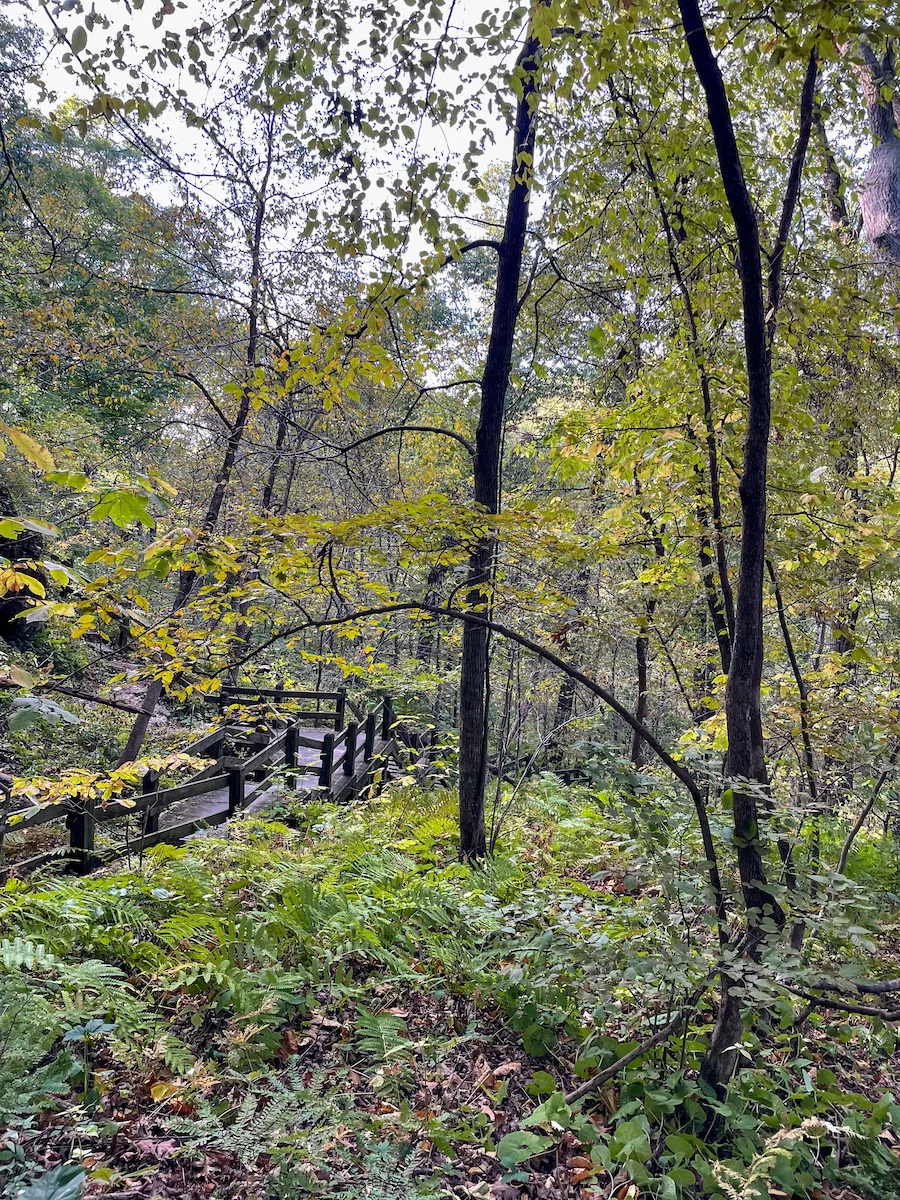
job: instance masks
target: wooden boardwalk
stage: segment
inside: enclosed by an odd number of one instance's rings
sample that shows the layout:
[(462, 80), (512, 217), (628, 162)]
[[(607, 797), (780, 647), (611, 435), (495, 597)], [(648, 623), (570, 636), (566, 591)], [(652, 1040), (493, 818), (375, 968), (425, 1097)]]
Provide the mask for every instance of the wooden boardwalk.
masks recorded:
[(175, 844), (219, 825), (242, 812), (259, 812), (290, 794), (299, 799), (317, 796), (341, 803), (364, 790), (397, 750), (393, 732), (394, 718), (388, 697), (344, 724), (348, 702), (345, 692), (301, 692), (284, 689), (228, 687), (219, 696), (220, 718), (214, 727), (183, 750), (189, 755), (211, 759), (210, 764), (183, 785), (159, 790), (157, 777), (152, 771), (143, 777), (143, 791), (135, 797), (121, 798), (102, 807), (74, 801), (12, 812), (0, 832), (5, 833), (65, 820), (69, 836), (69, 852), (51, 851), (20, 862), (2, 871), (3, 876), (25, 874), (49, 862), (65, 859), (68, 869), (84, 873), (125, 854), (133, 854), (161, 842)]

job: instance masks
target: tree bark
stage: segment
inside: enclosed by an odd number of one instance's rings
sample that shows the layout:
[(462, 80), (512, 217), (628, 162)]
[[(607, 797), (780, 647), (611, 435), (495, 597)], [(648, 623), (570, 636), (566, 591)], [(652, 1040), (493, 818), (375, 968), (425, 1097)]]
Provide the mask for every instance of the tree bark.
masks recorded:
[[(262, 279), (262, 243), (267, 203), (267, 190), (273, 164), (272, 130), (270, 126), (267, 163), (261, 183), (254, 197), (254, 215), (250, 233), (250, 296), (245, 380), (236, 415), (228, 436), (225, 453), (201, 527), (201, 541), (207, 538), (216, 528), (232, 476), (238, 452), (245, 434), (251, 408), (251, 395), (257, 360), (259, 337), (259, 307)], [(117, 765), (121, 766), (134, 760), (140, 751), (146, 733), (163, 691), (163, 680), (153, 679), (148, 687)], [(174, 618), (189, 598), (196, 579), (196, 569), (187, 569), (180, 572), (178, 587), (171, 611)]]
[(875, 259), (885, 265), (900, 266), (900, 140), (895, 109), (890, 99), (885, 99), (881, 88), (892, 89), (896, 87), (893, 52), (890, 48), (881, 61), (865, 41), (859, 43), (862, 61), (857, 70), (869, 119), (873, 143), (867, 172), (862, 181), (859, 195), (864, 229)]
[[(748, 929), (748, 952), (752, 955), (764, 935), (764, 920), (777, 929), (784, 925), (784, 914), (767, 885), (761, 847), (759, 798), (767, 794), (768, 782), (761, 714), (761, 686), (763, 662), (763, 596), (765, 557), (768, 447), (771, 422), (771, 333), (780, 297), (781, 270), (811, 128), (817, 60), (811, 55), (802, 97), (800, 135), (792, 163), (766, 290), (764, 283), (758, 222), (744, 176), (722, 74), (708, 39), (697, 0), (677, 0), (689, 52), (704, 93), (724, 189), (737, 236), (742, 296), (744, 351), (748, 382), (748, 408), (743, 467), (739, 488), (742, 518), (738, 586), (731, 668), (726, 691), (726, 721), (728, 736), (727, 774), (732, 798), (734, 837)], [(720, 1094), (736, 1067), (743, 1006), (735, 980), (723, 974), (720, 1012), (701, 1070), (701, 1078)]]
[[(490, 336), (482, 381), (480, 414), (476, 436), (474, 466), (474, 500), (488, 512), (495, 515), (500, 510), (500, 472), (505, 404), (511, 371), (513, 344), (519, 309), (519, 287), (529, 207), (536, 131), (538, 94), (536, 77), (542, 46), (530, 31), (514, 67), (522, 89), (516, 108), (511, 182), (502, 240), (497, 247), (498, 261)], [(486, 852), (484, 813), (490, 713), (490, 630), (486, 627), (467, 623), (463, 631), (459, 713), (459, 792), (460, 860), (481, 858)], [(497, 542), (489, 537), (480, 539), (469, 558), (467, 603), (481, 613), (489, 610)]]

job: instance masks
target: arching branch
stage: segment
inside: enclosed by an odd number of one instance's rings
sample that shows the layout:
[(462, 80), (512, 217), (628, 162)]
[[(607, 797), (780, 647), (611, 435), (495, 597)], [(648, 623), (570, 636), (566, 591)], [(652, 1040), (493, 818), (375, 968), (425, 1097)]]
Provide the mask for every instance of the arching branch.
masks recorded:
[(522, 647), (555, 667), (579, 683), (616, 713), (633, 731), (637, 732), (657, 757), (688, 792), (694, 804), (708, 867), (708, 878), (714, 895), (720, 940), (726, 941), (727, 912), (703, 790), (689, 771), (678, 762), (649, 729), (641, 722), (604, 687), (546, 647), (505, 624), (473, 612), (415, 601), (401, 601), (395, 603), (370, 607), (340, 616), (306, 620), (301, 624), (284, 629), (260, 643), (242, 657), (231, 663), (232, 670), (239, 667), (276, 642), (299, 634), (310, 628), (328, 627), (404, 612), (419, 612), (482, 627)]
[(440, 427), (427, 425), (392, 425), (372, 432), (344, 446), (324, 442), (322, 443), (339, 454), (346, 454), (359, 447), (380, 437), (393, 433), (407, 433), (411, 432), (428, 433), (445, 436), (455, 440), (464, 448), (472, 458), (475, 454), (475, 448), (464, 436), (454, 431)]

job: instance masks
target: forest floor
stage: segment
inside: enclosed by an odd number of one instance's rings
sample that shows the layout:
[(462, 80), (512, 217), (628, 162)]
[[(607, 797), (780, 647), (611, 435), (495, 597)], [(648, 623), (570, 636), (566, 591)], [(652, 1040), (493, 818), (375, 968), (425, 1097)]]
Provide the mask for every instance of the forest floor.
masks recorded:
[(51, 1189), (62, 1163), (81, 1164), (86, 1197), (198, 1200), (202, 1197), (369, 1197), (593, 1198), (712, 1196), (900, 1197), (900, 1113), (889, 1096), (899, 1063), (891, 1033), (864, 1020), (814, 1016), (799, 1034), (790, 1027), (791, 1003), (772, 1006), (763, 1036), (745, 1042), (745, 1064), (722, 1110), (726, 1133), (707, 1143), (695, 1069), (712, 1011), (675, 1046), (646, 1056), (582, 1107), (565, 1104), (564, 1093), (635, 1044), (628, 1039), (663, 1021), (704, 971), (708, 916), (688, 870), (680, 881), (672, 864), (697, 861), (691, 847), (649, 843), (636, 834), (628, 811), (546, 776), (532, 787), (493, 860), (476, 872), (455, 863), (453, 797), (407, 789), (343, 810), (317, 805), (234, 822), (225, 838), (201, 838), (178, 850), (160, 846), (133, 869), (11, 883), (0, 894), (0, 1106), (7, 1122), (0, 1143), (1, 1194), (60, 1200), (78, 1193)]

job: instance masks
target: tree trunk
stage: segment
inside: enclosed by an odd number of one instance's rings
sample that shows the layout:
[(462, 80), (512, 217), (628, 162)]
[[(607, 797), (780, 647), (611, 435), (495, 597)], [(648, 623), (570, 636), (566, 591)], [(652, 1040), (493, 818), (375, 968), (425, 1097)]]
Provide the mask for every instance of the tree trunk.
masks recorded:
[[(768, 782), (761, 714), (761, 686), (763, 662), (763, 598), (766, 531), (767, 465), (771, 418), (771, 338), (780, 297), (781, 270), (811, 128), (816, 70), (816, 56), (810, 56), (801, 104), (800, 136), (792, 160), (775, 249), (771, 256), (767, 294), (763, 279), (760, 239), (756, 213), (746, 185), (723, 78), (709, 42), (697, 0), (677, 0), (692, 62), (704, 91), (724, 189), (737, 236), (742, 295), (744, 350), (748, 383), (748, 408), (743, 467), (739, 488), (742, 520), (738, 586), (731, 668), (726, 691), (726, 721), (728, 736), (727, 772), (731, 786), (734, 838), (747, 922), (747, 954), (753, 955), (768, 927), (782, 928), (785, 917), (767, 884), (759, 834), (760, 816), (758, 797), (767, 794)], [(742, 1017), (742, 991), (729, 976), (723, 974), (720, 1014), (700, 1071), (704, 1081), (720, 1094), (735, 1070)]]
[[(494, 515), (500, 509), (500, 470), (505, 404), (511, 369), (514, 337), (519, 310), (519, 286), (529, 208), (537, 116), (537, 91), (536, 76), (541, 48), (538, 39), (530, 32), (516, 63), (515, 74), (522, 87), (516, 110), (511, 183), (502, 240), (497, 247), (498, 261), (491, 329), (481, 388), (481, 403), (474, 463), (474, 501)], [(463, 631), (459, 715), (459, 795), (460, 859), (470, 861), (486, 854), (484, 815), (490, 708), (489, 629), (468, 622)], [(494, 538), (481, 538), (469, 559), (467, 604), (481, 612), (489, 608), (496, 547)]]
[[(236, 417), (228, 436), (225, 453), (201, 527), (201, 541), (208, 537), (217, 526), (240, 446), (246, 430), (251, 407), (251, 391), (256, 368), (259, 337), (259, 303), (261, 291), (261, 248), (267, 201), (267, 189), (273, 163), (270, 131), (267, 166), (259, 189), (255, 197), (254, 221), (251, 229), (250, 252), (250, 295), (245, 383), (242, 389)], [(121, 766), (134, 760), (140, 751), (147, 730), (163, 691), (163, 682), (155, 678), (148, 687), (117, 765)], [(178, 588), (170, 614), (174, 617), (188, 600), (196, 579), (196, 570), (188, 569), (180, 572)]]
[(900, 266), (900, 140), (895, 109), (890, 99), (884, 99), (895, 88), (894, 55), (890, 48), (882, 61), (865, 42), (860, 42), (860, 50), (863, 62), (857, 70), (868, 114), (873, 143), (867, 172), (861, 183), (859, 195), (864, 229), (875, 259), (887, 265)]

